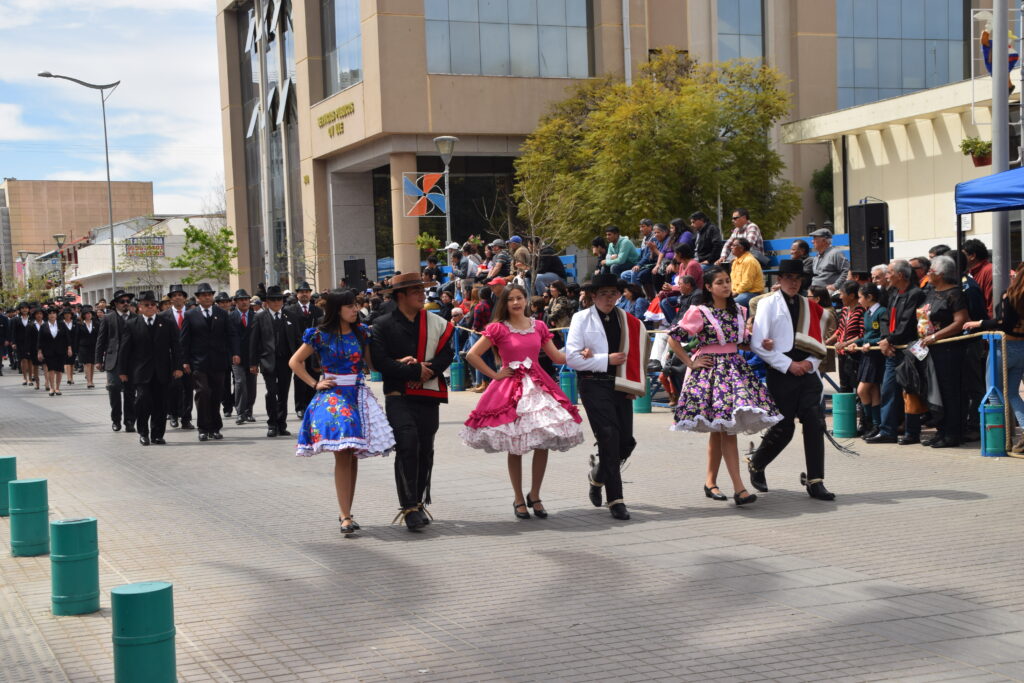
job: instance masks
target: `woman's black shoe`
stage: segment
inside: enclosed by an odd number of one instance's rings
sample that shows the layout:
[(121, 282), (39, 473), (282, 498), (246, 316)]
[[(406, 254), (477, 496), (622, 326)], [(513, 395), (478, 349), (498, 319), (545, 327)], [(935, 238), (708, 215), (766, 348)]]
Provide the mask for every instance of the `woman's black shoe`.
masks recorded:
[(757, 494), (749, 494), (745, 497), (740, 494), (748, 493), (746, 489), (741, 491), (734, 494), (734, 501), (737, 506), (753, 503), (757, 500)]
[(543, 519), (548, 517), (547, 511), (543, 508), (538, 510), (535, 506), (540, 503), (543, 503), (540, 499), (533, 501), (528, 494), (526, 497), (526, 503), (527, 507), (533, 510), (533, 514), (537, 517)]
[[(351, 517), (338, 518), (341, 523), (340, 528), (340, 532), (343, 534), (350, 534), (356, 532), (356, 527)], [(350, 522), (347, 525), (346, 522)]]
[[(717, 501), (725, 501), (728, 499), (726, 495), (722, 494), (719, 488), (717, 485), (709, 488), (705, 484), (704, 488), (704, 492), (707, 497)], [(717, 489), (718, 493), (714, 493)]]
[(530, 519), (530, 515), (528, 511), (520, 512), (518, 508), (522, 508), (527, 511), (527, 504), (524, 502), (516, 503), (515, 501), (513, 504), (515, 517), (519, 519)]

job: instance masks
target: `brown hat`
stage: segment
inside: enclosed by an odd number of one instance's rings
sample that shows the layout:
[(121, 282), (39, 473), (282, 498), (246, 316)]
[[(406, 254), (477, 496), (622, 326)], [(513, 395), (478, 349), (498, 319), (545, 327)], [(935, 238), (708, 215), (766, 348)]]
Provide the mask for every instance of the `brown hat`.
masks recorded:
[(415, 272), (409, 272), (396, 275), (391, 278), (391, 287), (384, 291), (393, 292), (402, 289), (418, 286), (424, 286), (425, 284), (420, 274)]

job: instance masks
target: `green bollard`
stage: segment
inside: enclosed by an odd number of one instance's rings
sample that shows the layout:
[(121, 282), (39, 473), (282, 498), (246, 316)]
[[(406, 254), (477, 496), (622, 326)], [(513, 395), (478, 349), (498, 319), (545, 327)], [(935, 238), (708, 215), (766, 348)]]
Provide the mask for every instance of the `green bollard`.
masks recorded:
[(1005, 440), (1006, 436), (1005, 417), (1005, 406), (1001, 403), (996, 402), (995, 398), (991, 398), (982, 407), (983, 416), (982, 433), (982, 455), (988, 457), (999, 457), (1006, 456)]
[(832, 395), (833, 436), (839, 438), (852, 438), (857, 436), (856, 409), (856, 395), (852, 393), (837, 393)]
[(51, 546), (51, 610), (54, 615), (72, 615), (92, 613), (100, 609), (99, 588), (97, 522), (95, 518), (78, 518), (50, 522)]
[(562, 391), (573, 405), (578, 404), (578, 396), (577, 373), (566, 365), (559, 371), (559, 384)]
[(173, 606), (172, 584), (165, 582), (142, 582), (115, 587), (111, 592), (115, 679), (115, 683), (176, 683), (175, 634)]
[(375, 382), (382, 382), (382, 376), (379, 371), (374, 370), (370, 372), (370, 381)]
[(12, 556), (38, 556), (49, 552), (47, 479), (26, 479), (9, 481), (8, 488), (11, 518), (10, 525), (10, 543)]
[(641, 396), (636, 397), (633, 402), (633, 413), (652, 413), (652, 407), (650, 393), (650, 379), (646, 378), (646, 387), (647, 391)]
[(16, 458), (13, 456), (4, 456), (0, 458), (0, 516), (9, 516), (9, 504), (8, 483), (13, 480), (17, 480), (16, 471)]

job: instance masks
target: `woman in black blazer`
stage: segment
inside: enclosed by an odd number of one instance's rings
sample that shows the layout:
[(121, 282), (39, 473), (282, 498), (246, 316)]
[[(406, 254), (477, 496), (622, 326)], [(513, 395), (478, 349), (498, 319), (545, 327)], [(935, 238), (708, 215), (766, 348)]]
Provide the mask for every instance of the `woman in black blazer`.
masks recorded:
[(71, 345), (72, 355), (65, 360), (64, 371), (67, 377), (67, 384), (71, 385), (75, 383), (73, 377), (75, 362), (74, 364), (75, 356), (78, 351), (78, 328), (75, 318), (74, 313), (70, 307), (66, 307), (61, 310), (59, 327), (67, 333), (70, 347)]
[(25, 333), (25, 350), (31, 360), (31, 375), (30, 380), (34, 385), (35, 390), (40, 390), (39, 371), (39, 366), (43, 363), (38, 356), (39, 338), (39, 330), (45, 323), (46, 313), (40, 308), (34, 308), (31, 314), (32, 322)]
[(60, 384), (64, 366), (69, 358), (73, 357), (70, 339), (67, 330), (59, 321), (56, 309), (50, 308), (47, 313), (47, 320), (39, 327), (37, 357), (40, 362), (46, 364), (46, 378), (48, 391), (50, 396), (61, 395)]
[(99, 328), (99, 324), (91, 307), (83, 306), (81, 313), (81, 319), (77, 327), (77, 352), (79, 360), (83, 366), (88, 389), (94, 388), (93, 379), (96, 345)]

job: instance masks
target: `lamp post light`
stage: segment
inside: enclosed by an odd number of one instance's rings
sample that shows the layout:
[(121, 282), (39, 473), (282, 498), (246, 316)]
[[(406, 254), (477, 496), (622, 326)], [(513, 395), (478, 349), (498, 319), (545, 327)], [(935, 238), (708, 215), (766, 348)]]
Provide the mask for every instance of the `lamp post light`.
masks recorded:
[[(109, 157), (109, 147), (106, 116), (105, 111), (105, 103), (115, 88), (119, 85), (120, 81), (108, 84), (93, 84), (72, 77), (54, 74), (47, 71), (38, 73), (38, 77), (49, 78), (58, 78), (70, 81), (91, 89), (99, 90), (101, 98), (101, 105), (103, 124), (108, 200), (108, 215), (110, 234), (111, 293), (116, 290), (116, 260), (114, 238), (112, 206), (112, 192)], [(109, 89), (109, 94), (104, 92)]]
[(62, 248), (66, 240), (66, 235), (62, 233), (51, 235), (57, 245), (57, 252), (59, 275), (59, 296), (63, 297), (65, 293), (64, 290), (64, 280), (63, 259)]
[[(452, 240), (451, 223), (451, 210), (449, 188), (449, 166), (452, 159), (455, 146), (459, 139), (454, 136), (440, 136), (432, 139), (444, 164), (445, 188), (446, 232), (446, 246), (451, 244)], [(449, 250), (448, 257), (448, 262), (451, 266), (451, 254)]]

